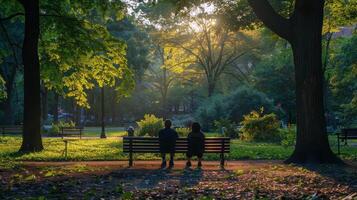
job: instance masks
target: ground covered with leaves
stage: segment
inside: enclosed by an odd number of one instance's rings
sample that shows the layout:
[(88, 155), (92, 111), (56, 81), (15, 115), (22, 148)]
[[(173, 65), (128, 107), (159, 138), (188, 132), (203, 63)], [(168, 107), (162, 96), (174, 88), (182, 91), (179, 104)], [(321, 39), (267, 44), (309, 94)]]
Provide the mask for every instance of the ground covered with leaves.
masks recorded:
[(183, 161), (177, 162), (174, 170), (164, 170), (158, 169), (160, 163), (156, 161), (145, 161), (137, 162), (133, 168), (126, 168), (126, 162), (115, 162), (51, 163), (23, 163), (7, 169), (0, 169), (1, 180), (0, 185), (0, 199), (125, 199), (344, 199), (357, 199), (357, 167), (353, 165), (343, 166), (326, 165), (304, 166), (285, 165), (278, 161), (231, 161), (224, 169), (220, 169), (217, 162), (205, 162), (202, 170), (194, 167), (185, 170)]

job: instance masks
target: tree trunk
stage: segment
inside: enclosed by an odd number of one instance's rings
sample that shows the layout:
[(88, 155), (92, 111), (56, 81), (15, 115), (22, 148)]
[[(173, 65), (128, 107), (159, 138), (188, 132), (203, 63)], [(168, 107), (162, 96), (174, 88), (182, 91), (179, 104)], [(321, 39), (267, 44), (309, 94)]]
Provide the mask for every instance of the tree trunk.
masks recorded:
[(20, 150), (22, 152), (32, 152), (44, 150), (43, 149), (41, 134), (41, 110), (40, 87), (40, 70), (38, 54), (39, 26), (39, 0), (20, 0), (20, 2), (23, 6), (25, 11), (25, 27), (23, 47), (22, 51), (24, 70), (24, 114), (23, 137), (22, 144)]
[(323, 87), (323, 81), (322, 62), (321, 58), (322, 52), (321, 36), (323, 19), (323, 1), (307, 2), (298, 1), (296, 4), (295, 13), (293, 17), (294, 23), (293, 39), (291, 43), (293, 51), (295, 68), (296, 90), (297, 118), (297, 137), (295, 149), (293, 155), (285, 162), (290, 163), (329, 163), (337, 160), (330, 148), (328, 138), (326, 131), (326, 123), (324, 114)]
[(208, 97), (210, 97), (214, 94), (215, 86), (215, 85), (214, 81), (208, 81)]
[(296, 87), (297, 125), (297, 136), (295, 149), (290, 158), (285, 161), (287, 163), (336, 163), (341, 162), (333, 153), (330, 148), (326, 131), (326, 124), (324, 115), (323, 98), (323, 79), (321, 55), (321, 35), (322, 29), (324, 0), (296, 0), (294, 12), (290, 19), (286, 19), (275, 12), (267, 0), (248, 0), (257, 16), (261, 19), (266, 26), (283, 38), (289, 41), (292, 46), (294, 56)]
[(42, 110), (42, 119), (43, 123), (47, 120), (48, 116), (48, 92), (47, 87), (46, 89), (44, 85), (41, 93)]
[(105, 129), (105, 105), (104, 98), (105, 100), (104, 95), (104, 87), (105, 86), (101, 87), (101, 133), (100, 138), (106, 138)]

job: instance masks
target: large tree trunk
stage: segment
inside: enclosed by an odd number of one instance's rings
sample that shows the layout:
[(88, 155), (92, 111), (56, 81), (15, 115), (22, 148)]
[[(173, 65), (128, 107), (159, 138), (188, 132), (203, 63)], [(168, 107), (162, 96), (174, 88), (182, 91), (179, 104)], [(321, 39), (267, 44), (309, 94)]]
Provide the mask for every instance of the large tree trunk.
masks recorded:
[(321, 36), (323, 19), (323, 11), (324, 1), (297, 1), (294, 15), (292, 17), (294, 25), (292, 47), (294, 56), (296, 87), (297, 121), (297, 138), (295, 150), (292, 156), (285, 162), (301, 163), (314, 162), (319, 163), (334, 162), (337, 160), (330, 148), (328, 138), (326, 131), (326, 123), (324, 114), (323, 91), (323, 81), (322, 62), (321, 58), (322, 52)]
[(38, 54), (39, 25), (39, 0), (20, 0), (20, 2), (23, 6), (25, 11), (25, 29), (23, 47), (22, 52), (24, 68), (24, 116), (23, 135), (23, 139), (22, 144), (20, 150), (22, 152), (28, 152), (41, 151), (43, 148), (41, 134), (40, 130), (41, 128), (41, 111), (40, 88), (40, 70)]
[(297, 125), (297, 137), (295, 149), (291, 157), (285, 163), (332, 163), (341, 161), (332, 153), (329, 145), (324, 114), (323, 99), (323, 79), (321, 55), (321, 35), (322, 29), (324, 0), (296, 0), (294, 12), (290, 19), (286, 19), (277, 14), (267, 0), (248, 0), (253, 9), (256, 14), (269, 28), (280, 36), (289, 41), (292, 46), (294, 57), (296, 85)]

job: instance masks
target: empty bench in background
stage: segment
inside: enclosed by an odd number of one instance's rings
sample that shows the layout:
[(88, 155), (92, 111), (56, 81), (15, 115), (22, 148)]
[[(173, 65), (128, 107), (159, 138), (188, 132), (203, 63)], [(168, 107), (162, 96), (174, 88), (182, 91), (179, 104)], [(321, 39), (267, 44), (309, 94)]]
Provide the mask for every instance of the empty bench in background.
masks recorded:
[(341, 129), (341, 133), (337, 133), (337, 138), (338, 150), (338, 154), (340, 154), (340, 141), (345, 143), (343, 144), (346, 145), (347, 145), (347, 140), (350, 140), (357, 139), (357, 128), (344, 128), (346, 129)]
[[(129, 153), (129, 166), (133, 166), (133, 153), (160, 153), (159, 145), (159, 141), (157, 137), (123, 137), (123, 153)], [(204, 154), (211, 154), (213, 153), (220, 154), (220, 164), (222, 168), (224, 166), (225, 160), (224, 154), (230, 152), (230, 138), (224, 137), (205, 137), (205, 149)], [(188, 145), (187, 138), (177, 138), (176, 144), (175, 153), (186, 153), (188, 149)]]
[(0, 126), (2, 134), (2, 136), (5, 136), (5, 134), (22, 134), (23, 127), (20, 125), (2, 125), (4, 126)]
[(82, 137), (83, 127), (62, 127), (61, 130), (60, 135), (62, 138), (63, 139), (65, 137), (71, 137), (76, 136), (80, 138), (81, 139)]

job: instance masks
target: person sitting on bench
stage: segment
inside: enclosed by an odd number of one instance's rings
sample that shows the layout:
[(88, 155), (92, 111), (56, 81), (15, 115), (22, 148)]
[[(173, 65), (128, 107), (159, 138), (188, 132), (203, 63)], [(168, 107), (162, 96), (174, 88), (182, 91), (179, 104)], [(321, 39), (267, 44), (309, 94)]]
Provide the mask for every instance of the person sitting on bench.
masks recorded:
[(186, 154), (187, 158), (186, 168), (187, 167), (191, 167), (191, 160), (192, 156), (197, 156), (198, 160), (198, 167), (201, 167), (202, 165), (201, 161), (202, 159), (205, 146), (205, 142), (204, 141), (205, 137), (203, 133), (202, 131), (201, 133), (201, 127), (199, 123), (196, 122), (192, 124), (192, 130), (188, 135), (188, 139), (187, 137), (188, 143), (188, 150)]
[(172, 120), (166, 120), (165, 123), (165, 128), (159, 131), (159, 138), (160, 152), (162, 156), (162, 161), (161, 168), (165, 168), (166, 166), (166, 153), (170, 153), (170, 157), (169, 168), (172, 168), (174, 165), (174, 156), (175, 150), (176, 140), (178, 137), (178, 136), (177, 132), (173, 129), (171, 129), (172, 122), (170, 121)]

